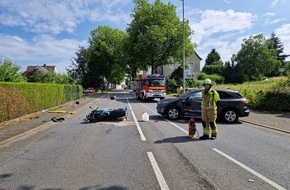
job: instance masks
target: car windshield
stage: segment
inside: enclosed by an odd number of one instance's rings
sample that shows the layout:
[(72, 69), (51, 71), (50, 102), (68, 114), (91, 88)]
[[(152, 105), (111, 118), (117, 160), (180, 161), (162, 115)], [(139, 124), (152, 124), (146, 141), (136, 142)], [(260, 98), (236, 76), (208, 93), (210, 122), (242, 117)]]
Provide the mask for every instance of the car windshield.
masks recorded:
[(153, 80), (149, 80), (149, 85), (152, 86), (165, 86), (165, 79), (151, 79)]

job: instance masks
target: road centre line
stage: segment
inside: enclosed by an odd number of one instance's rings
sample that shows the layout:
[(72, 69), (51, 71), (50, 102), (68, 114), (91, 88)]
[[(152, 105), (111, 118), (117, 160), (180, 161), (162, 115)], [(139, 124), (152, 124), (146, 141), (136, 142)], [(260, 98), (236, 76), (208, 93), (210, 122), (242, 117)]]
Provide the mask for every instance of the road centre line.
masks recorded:
[(146, 141), (146, 139), (140, 126), (134, 113), (130, 103), (129, 102), (127, 97), (126, 100), (127, 98), (127, 102), (131, 111), (131, 113), (133, 117), (135, 124), (137, 127), (137, 129), (141, 138), (142, 141)]
[[(241, 167), (245, 169), (251, 173), (255, 175), (272, 186), (279, 190), (288, 190), (283, 187), (279, 185), (271, 180), (262, 175), (254, 170), (243, 164), (231, 157), (219, 150), (215, 148), (213, 148), (214, 151), (229, 159), (231, 161), (235, 163)], [(177, 125), (173, 123), (165, 118), (161, 116), (164, 119), (168, 122), (176, 127), (187, 134), (188, 132)], [(146, 106), (142, 104), (141, 105), (152, 112), (156, 114), (159, 114), (157, 113)]]
[(151, 163), (153, 169), (159, 183), (161, 190), (169, 190), (169, 188), (167, 184), (159, 167), (156, 161), (152, 152), (147, 152), (147, 154)]
[(215, 148), (213, 148), (213, 150), (225, 157), (236, 164), (245, 169), (251, 173), (258, 177), (272, 186), (279, 190), (286, 190), (285, 188), (272, 181), (259, 173), (243, 164), (240, 162), (231, 157), (219, 150)]
[[(159, 183), (161, 190), (169, 190), (169, 188), (162, 173), (152, 152), (147, 152), (147, 154), (148, 156), (153, 169), (156, 177)], [(134, 113), (130, 103), (129, 102), (128, 98), (126, 96), (127, 102), (128, 104), (130, 109), (136, 125), (142, 140), (144, 141), (146, 141), (146, 139), (137, 120)], [(150, 109), (146, 107), (148, 109), (151, 111)], [(144, 106), (145, 105), (141, 104), (142, 105)], [(144, 137), (144, 140), (143, 139)]]

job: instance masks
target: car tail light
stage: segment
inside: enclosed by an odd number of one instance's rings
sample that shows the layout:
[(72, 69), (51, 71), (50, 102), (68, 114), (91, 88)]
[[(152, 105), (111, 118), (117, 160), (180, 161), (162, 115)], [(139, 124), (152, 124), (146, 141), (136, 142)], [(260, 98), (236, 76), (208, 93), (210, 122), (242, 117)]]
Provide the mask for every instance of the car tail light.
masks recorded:
[(240, 102), (244, 105), (247, 105), (248, 101), (245, 99), (244, 99)]

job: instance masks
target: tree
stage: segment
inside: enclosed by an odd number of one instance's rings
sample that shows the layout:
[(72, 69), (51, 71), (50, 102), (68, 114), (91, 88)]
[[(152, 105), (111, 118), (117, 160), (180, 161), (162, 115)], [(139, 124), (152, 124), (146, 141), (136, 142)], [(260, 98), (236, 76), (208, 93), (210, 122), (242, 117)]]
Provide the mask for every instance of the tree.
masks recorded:
[(75, 53), (76, 55), (77, 56), (72, 59), (74, 60), (71, 60), (72, 65), (67, 69), (68, 73), (72, 76), (73, 79), (78, 81), (81, 82), (84, 76), (84, 75), (87, 71), (87, 62), (85, 60), (85, 48), (80, 46), (78, 51)]
[(286, 62), (285, 66), (285, 70), (283, 72), (284, 75), (286, 75), (290, 76), (290, 61), (289, 61), (287, 62)]
[(13, 63), (12, 61), (8, 60), (3, 60), (5, 61), (0, 60), (0, 81), (7, 82), (22, 82), (26, 81), (25, 77), (22, 76), (20, 72), (21, 67)]
[(205, 60), (205, 65), (214, 65), (212, 64), (217, 63), (221, 61), (221, 58), (219, 53), (214, 49), (212, 49), (211, 52), (210, 52)]
[[(146, 0), (134, 0), (135, 4), (132, 15), (133, 19), (128, 28), (127, 27), (128, 36), (126, 43), (126, 53), (129, 58), (130, 68), (147, 70), (149, 65), (151, 68), (153, 73), (155, 73), (157, 67), (163, 65), (168, 64), (173, 57), (176, 60), (182, 60), (183, 54), (183, 22), (178, 17), (176, 13), (176, 7), (170, 3), (166, 4), (162, 3), (161, 0), (156, 0), (152, 5)], [(184, 28), (186, 52), (185, 51), (186, 57), (193, 53), (193, 45), (190, 41), (190, 36), (192, 32), (187, 21), (185, 21)]]
[(277, 37), (275, 33), (272, 33), (270, 38), (268, 39), (272, 41), (272, 43), (269, 43), (269, 47), (267, 47), (271, 50), (276, 50), (276, 53), (275, 58), (279, 61), (281, 61), (283, 67), (286, 64), (285, 59), (289, 56), (290, 56), (290, 55), (286, 55), (284, 53), (284, 49), (283, 44), (280, 39), (280, 38)]
[(281, 62), (279, 61), (275, 58), (276, 52), (276, 50), (272, 50), (268, 48), (271, 41), (265, 39), (265, 37), (261, 34), (254, 36), (250, 36), (248, 39), (244, 39), (243, 42), (241, 50), (236, 54), (238, 55), (233, 55), (234, 59), (233, 59), (243, 73), (244, 77), (244, 80), (256, 80), (261, 78), (262, 77), (271, 75), (271, 73), (278, 71), (279, 73), (279, 67), (281, 66)]
[(229, 61), (225, 62), (224, 74), (223, 75), (225, 80), (223, 81), (226, 83), (242, 83), (243, 81), (243, 74), (242, 69), (239, 68), (239, 65), (234, 65), (234, 63)]
[(124, 79), (126, 72), (126, 67), (124, 64), (123, 46), (125, 35), (125, 33), (120, 30), (112, 28), (108, 26), (99, 26), (98, 28), (91, 31), (91, 36), (89, 40), (89, 46), (85, 52), (85, 60), (88, 65), (88, 70), (85, 74), (83, 82), (84, 86), (89, 86), (97, 88), (100, 87), (104, 87), (104, 82), (106, 79), (109, 83), (118, 84)]
[(225, 68), (222, 61), (221, 60), (219, 61), (213, 63), (215, 64), (210, 65), (206, 65), (203, 67), (202, 72), (203, 72), (210, 75), (212, 74), (223, 75), (224, 71), (224, 67)]
[(73, 78), (67, 74), (62, 74), (50, 72), (43, 72), (40, 70), (36, 70), (33, 75), (29, 80), (29, 82), (40, 83), (45, 83), (62, 84), (73, 84), (74, 82)]

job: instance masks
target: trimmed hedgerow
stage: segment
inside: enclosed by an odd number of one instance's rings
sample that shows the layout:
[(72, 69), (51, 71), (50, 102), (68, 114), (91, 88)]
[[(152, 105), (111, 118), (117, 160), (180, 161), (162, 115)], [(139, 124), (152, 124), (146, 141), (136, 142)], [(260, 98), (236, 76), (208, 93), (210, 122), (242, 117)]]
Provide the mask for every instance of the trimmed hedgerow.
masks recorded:
[(0, 122), (6, 121), (11, 119), (35, 112), (62, 104), (66, 102), (81, 98), (83, 94), (82, 93), (82, 87), (78, 85), (66, 85), (54, 84), (32, 83), (20, 83), (0, 82)]

